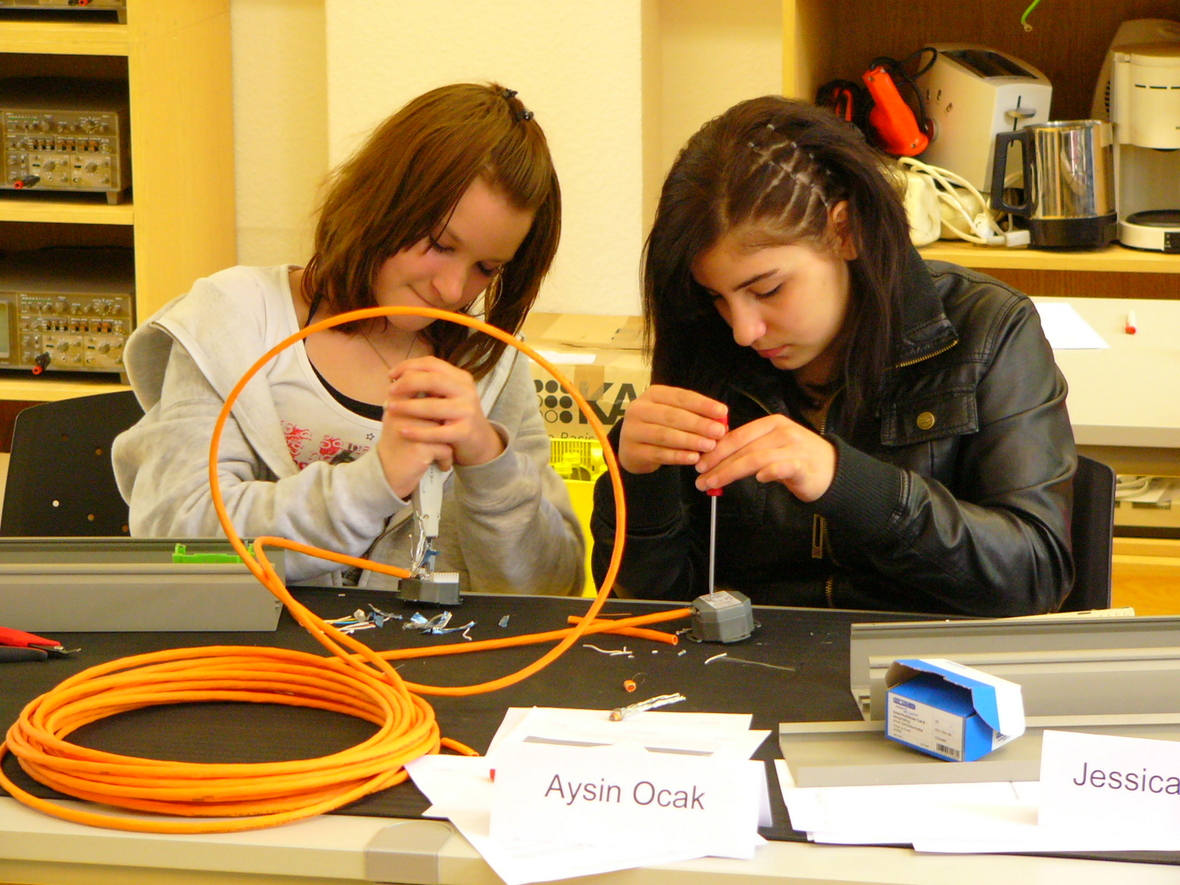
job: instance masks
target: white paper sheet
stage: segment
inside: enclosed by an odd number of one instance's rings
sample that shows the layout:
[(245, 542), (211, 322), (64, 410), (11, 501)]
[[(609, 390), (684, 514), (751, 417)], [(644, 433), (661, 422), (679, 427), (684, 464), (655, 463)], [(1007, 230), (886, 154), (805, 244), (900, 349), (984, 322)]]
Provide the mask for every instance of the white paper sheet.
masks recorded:
[(1036, 306), (1047, 339), (1053, 349), (1107, 349), (1109, 345), (1089, 323), (1067, 302), (1047, 302), (1035, 301)]
[(945, 784), (814, 788), (793, 788), (786, 764), (776, 759), (776, 769), (793, 828), (811, 833), (813, 841), (846, 844), (880, 844), (911, 843), (922, 836), (935, 838), (961, 836), (965, 833), (988, 838), (1013, 835), (1012, 827), (1036, 822), (1036, 807), (1025, 802), (1010, 783)]
[(610, 721), (608, 711), (552, 708), (510, 708), (491, 743), (488, 754), (492, 758), (505, 743), (529, 742), (643, 747), (649, 751), (723, 756), (748, 760), (770, 734), (770, 730), (750, 730), (752, 716), (748, 714), (720, 714), (653, 711), (634, 714), (618, 722)]
[[(747, 759), (770, 732), (750, 732), (751, 715), (729, 714), (646, 712), (609, 723), (607, 711), (542, 708), (511, 708), (492, 742), (488, 757), (426, 755), (406, 765), (408, 773), (432, 804), (425, 816), (448, 818), (472, 844), (507, 885), (520, 885), (691, 859), (703, 855), (699, 847), (644, 839), (644, 844), (562, 843), (521, 840), (510, 842), (489, 837), (494, 791), (491, 773), (497, 751), (508, 745), (519, 746), (530, 739), (552, 740), (559, 743), (606, 744), (675, 752), (711, 750), (719, 756)], [(760, 778), (759, 825), (771, 824), (765, 778)], [(749, 857), (765, 840), (752, 829), (749, 848), (740, 853)]]
[(1164, 844), (1145, 835), (1122, 832), (1084, 833), (1048, 829), (1039, 825), (1040, 786), (1038, 782), (950, 784), (814, 788), (795, 788), (786, 764), (777, 759), (776, 770), (793, 829), (805, 831), (813, 842), (836, 844), (910, 844), (919, 852), (948, 853), (1076, 852), (1143, 850), (1180, 850), (1180, 833), (1176, 833), (1174, 845)]
[(493, 787), (486, 758), (439, 755), (426, 755), (405, 766), (416, 784), (433, 804), (425, 816), (449, 819), (504, 881), (509, 885), (548, 881), (574, 876), (598, 874), (642, 865), (675, 862), (700, 856), (699, 852), (680, 846), (668, 851), (649, 845), (638, 851), (628, 846), (619, 846), (617, 850), (605, 850), (601, 845), (565, 843), (507, 842), (491, 839), (489, 835)]
[(651, 753), (639, 748), (611, 746), (585, 748), (548, 744), (508, 743), (498, 750), (490, 830), (493, 839), (514, 842), (578, 843), (589, 840), (590, 833), (601, 850), (612, 852), (621, 847), (632, 853), (657, 844), (664, 850), (692, 850), (697, 855), (752, 860), (756, 846), (759, 793), (765, 784), (765, 770), (762, 762), (713, 756)]

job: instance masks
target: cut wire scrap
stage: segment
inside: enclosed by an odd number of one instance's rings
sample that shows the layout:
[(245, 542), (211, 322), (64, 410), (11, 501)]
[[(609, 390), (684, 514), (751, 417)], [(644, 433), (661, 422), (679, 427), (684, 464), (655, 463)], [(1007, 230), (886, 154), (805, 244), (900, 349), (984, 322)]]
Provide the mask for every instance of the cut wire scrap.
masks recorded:
[(384, 619), (379, 620), (359, 608), (351, 615), (329, 620), (325, 622), (338, 628), (342, 633), (351, 634), (357, 631), (379, 627), (383, 625)]
[(383, 626), (384, 622), (388, 620), (403, 620), (403, 616), (399, 614), (384, 611), (370, 603), (369, 608), (372, 613), (372, 619), (376, 622), (379, 627)]
[(730, 656), (728, 653), (722, 653), (713, 656), (705, 660), (704, 664), (707, 665), (716, 661), (755, 666), (777, 670), (791, 672), (795, 672), (796, 668), (791, 666), (781, 665)]
[(660, 695), (629, 705), (612, 710), (609, 717), (610, 721), (620, 721), (632, 714), (655, 709), (688, 700), (682, 693)]
[(605, 649), (589, 643), (584, 643), (582, 647), (590, 649), (604, 655), (611, 656), (630, 656), (633, 654), (628, 648), (618, 649)]
[(441, 635), (452, 633), (462, 633), (464, 638), (471, 641), (468, 631), (475, 626), (475, 622), (471, 621), (464, 625), (452, 627), (448, 626), (453, 616), (452, 612), (446, 611), (428, 619), (417, 611), (401, 625), (404, 630), (415, 630), (424, 634)]

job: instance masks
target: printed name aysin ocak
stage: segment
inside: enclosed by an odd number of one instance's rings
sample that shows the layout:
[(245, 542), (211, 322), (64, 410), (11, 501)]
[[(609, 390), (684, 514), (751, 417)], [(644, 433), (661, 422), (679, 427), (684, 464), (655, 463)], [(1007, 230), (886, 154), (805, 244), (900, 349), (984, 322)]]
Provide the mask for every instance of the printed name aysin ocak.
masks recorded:
[[(644, 780), (636, 783), (630, 792), (630, 799), (635, 805), (705, 811), (704, 800), (706, 794), (694, 785), (682, 791), (658, 787), (648, 781)], [(616, 784), (606, 784), (605, 780), (595, 783), (579, 783), (564, 781), (555, 773), (544, 794), (544, 798), (560, 797), (568, 807), (576, 802), (592, 803), (596, 802), (622, 804), (624, 795), (622, 787)]]

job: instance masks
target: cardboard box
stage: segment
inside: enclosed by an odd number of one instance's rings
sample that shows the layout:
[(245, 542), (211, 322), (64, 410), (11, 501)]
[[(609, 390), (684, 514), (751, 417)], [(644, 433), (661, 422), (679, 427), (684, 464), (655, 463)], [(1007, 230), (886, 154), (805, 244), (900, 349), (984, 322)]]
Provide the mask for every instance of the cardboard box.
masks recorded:
[(935, 757), (951, 761), (973, 761), (1021, 735), (1026, 730), (1020, 685), (945, 659), (899, 659), (892, 664), (886, 674), (886, 736)]
[[(643, 392), (649, 384), (650, 371), (642, 351), (642, 319), (638, 317), (531, 313), (523, 327), (524, 340), (571, 380), (578, 391), (588, 402), (594, 415), (608, 430), (622, 418), (627, 405)], [(584, 438), (593, 436), (593, 430), (573, 399), (545, 369), (535, 362), (531, 366), (539, 405), (551, 438)]]

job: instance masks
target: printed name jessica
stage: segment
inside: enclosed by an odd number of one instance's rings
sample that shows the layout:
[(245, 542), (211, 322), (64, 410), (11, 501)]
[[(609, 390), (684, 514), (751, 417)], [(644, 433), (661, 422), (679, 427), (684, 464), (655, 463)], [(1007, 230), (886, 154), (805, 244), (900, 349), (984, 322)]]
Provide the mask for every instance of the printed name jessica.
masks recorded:
[(1083, 762), (1083, 768), (1080, 776), (1072, 780), (1075, 785), (1133, 792), (1147, 792), (1172, 795), (1180, 795), (1180, 777), (1149, 773), (1146, 767), (1140, 772), (1105, 771), (1097, 768), (1091, 769), (1088, 762)]
[[(559, 775), (554, 774), (544, 794), (545, 798), (553, 797), (562, 799), (567, 806), (579, 802), (591, 803), (598, 802), (622, 804), (624, 792), (619, 784), (607, 785), (604, 780), (597, 783), (582, 783), (563, 781)], [(636, 783), (629, 793), (631, 801), (640, 806), (656, 805), (662, 807), (704, 811), (704, 792), (693, 786), (688, 790), (675, 790), (657, 787), (647, 780)]]

